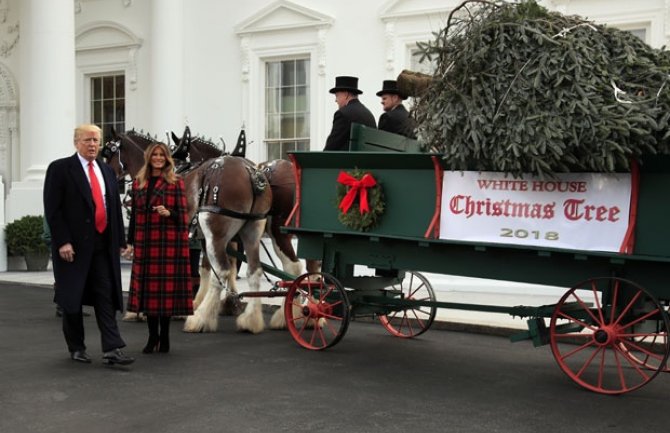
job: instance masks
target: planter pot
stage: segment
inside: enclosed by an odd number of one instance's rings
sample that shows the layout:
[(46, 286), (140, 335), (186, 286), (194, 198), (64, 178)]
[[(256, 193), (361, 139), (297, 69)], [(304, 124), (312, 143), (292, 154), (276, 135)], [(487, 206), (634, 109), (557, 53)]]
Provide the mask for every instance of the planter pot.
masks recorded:
[(37, 253), (26, 253), (24, 257), (28, 271), (46, 271), (49, 260), (49, 254), (36, 252)]

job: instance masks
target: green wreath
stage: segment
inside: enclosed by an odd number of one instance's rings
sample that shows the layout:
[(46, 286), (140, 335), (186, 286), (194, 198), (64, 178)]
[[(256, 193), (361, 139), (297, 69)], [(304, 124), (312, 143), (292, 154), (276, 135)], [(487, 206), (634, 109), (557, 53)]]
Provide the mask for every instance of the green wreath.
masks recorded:
[[(359, 231), (367, 231), (376, 226), (381, 216), (385, 210), (385, 204), (383, 192), (381, 185), (371, 175), (358, 169), (355, 169), (351, 172), (341, 172), (338, 177), (337, 194), (338, 219), (342, 224), (351, 229)], [(364, 187), (367, 191), (367, 199), (369, 211), (365, 212), (361, 212), (360, 203), (361, 194), (359, 190), (349, 208), (345, 210), (341, 208), (343, 201), (352, 188), (352, 187), (340, 181), (344, 178), (353, 178), (357, 181), (361, 181), (368, 174), (368, 182), (371, 178), (375, 185)]]

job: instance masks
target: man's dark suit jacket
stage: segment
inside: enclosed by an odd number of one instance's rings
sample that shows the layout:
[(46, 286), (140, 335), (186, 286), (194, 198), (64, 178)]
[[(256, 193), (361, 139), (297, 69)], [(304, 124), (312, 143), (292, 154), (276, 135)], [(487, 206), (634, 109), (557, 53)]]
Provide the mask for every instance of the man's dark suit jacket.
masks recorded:
[(352, 99), (348, 104), (335, 112), (334, 116), (332, 129), (330, 135), (328, 136), (324, 150), (327, 151), (345, 151), (349, 149), (349, 143), (351, 123), (359, 123), (369, 127), (376, 128), (376, 124), (375, 119), (371, 112), (357, 99)]
[[(94, 205), (90, 185), (76, 152), (73, 156), (53, 161), (48, 167), (45, 179), (43, 198), (46, 219), (51, 231), (52, 262), (55, 280), (55, 294), (54, 301), (68, 313), (78, 313), (82, 305), (90, 305), (84, 294), (86, 281), (90, 267), (93, 253), (95, 230)], [(107, 164), (97, 161), (104, 178), (106, 193), (107, 227), (106, 231), (112, 281), (114, 289), (113, 299), (116, 310), (123, 310), (123, 304), (120, 265), (120, 248), (125, 246), (124, 231), (117, 181), (113, 171)], [(66, 243), (71, 243), (76, 254), (72, 263), (62, 260), (57, 250)]]
[(417, 138), (414, 132), (414, 121), (409, 117), (409, 113), (405, 107), (401, 104), (393, 109), (381, 115), (379, 121), (379, 129), (408, 137), (413, 139)]

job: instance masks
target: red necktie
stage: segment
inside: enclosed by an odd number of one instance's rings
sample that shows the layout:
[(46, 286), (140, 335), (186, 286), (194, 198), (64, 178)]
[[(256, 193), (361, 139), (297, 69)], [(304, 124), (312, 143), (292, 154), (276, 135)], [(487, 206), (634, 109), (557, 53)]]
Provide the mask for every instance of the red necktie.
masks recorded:
[(95, 206), (95, 223), (96, 229), (99, 233), (103, 233), (106, 227), (106, 214), (101, 188), (93, 167), (93, 163), (91, 160), (88, 165), (88, 172), (92, 191), (92, 195)]

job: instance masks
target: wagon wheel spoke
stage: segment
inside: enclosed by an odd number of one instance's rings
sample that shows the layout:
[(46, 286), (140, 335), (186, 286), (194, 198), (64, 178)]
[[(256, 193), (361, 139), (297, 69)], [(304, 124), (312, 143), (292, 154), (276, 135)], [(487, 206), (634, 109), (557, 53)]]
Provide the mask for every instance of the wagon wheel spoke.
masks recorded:
[(348, 328), (350, 307), (346, 292), (340, 283), (333, 277), (327, 274), (315, 273), (301, 275), (293, 283), (287, 293), (287, 300), (284, 307), (284, 312), (289, 333), (298, 344), (310, 350), (323, 350), (336, 344), (343, 336)]
[[(622, 341), (619, 348), (627, 358), (647, 369), (654, 370), (659, 363), (662, 363), (662, 356), (647, 347), (661, 344), (668, 339), (668, 333), (659, 327), (650, 331), (640, 333), (637, 329), (645, 327), (644, 322), (646, 320), (654, 319), (659, 316), (664, 312), (668, 313), (668, 301), (666, 300), (664, 305), (622, 326), (627, 332), (621, 335), (626, 338), (626, 341)], [(661, 370), (664, 372), (670, 372), (670, 356)], [(627, 346), (631, 346), (635, 348), (631, 351)]]
[(666, 370), (670, 343), (667, 330), (669, 326), (668, 318), (659, 302), (646, 290), (630, 281), (615, 277), (589, 279), (570, 289), (557, 304), (550, 320), (550, 341), (553, 355), (563, 372), (575, 382), (586, 389), (605, 394), (621, 394), (640, 388), (649, 382), (661, 371)]
[[(437, 308), (432, 306), (414, 306), (410, 305), (404, 306), (400, 305), (400, 310), (394, 310), (390, 309), (386, 314), (379, 315), (380, 322), (385, 329), (395, 336), (403, 338), (410, 338), (415, 337), (427, 331), (434, 321), (437, 312)], [(406, 272), (406, 276), (399, 286), (392, 286), (387, 289), (387, 293), (397, 296), (399, 300), (416, 301), (424, 301), (435, 302), (436, 298), (432, 286), (425, 276), (419, 273), (413, 272)]]
[[(573, 316), (563, 312), (559, 312), (558, 314), (560, 318), (562, 318), (568, 320), (573, 324), (577, 324), (586, 329), (588, 329), (594, 332), (597, 328), (581, 320), (574, 317)], [(588, 309), (584, 310), (588, 312)]]
[[(572, 293), (572, 296), (587, 314), (595, 324), (601, 324), (605, 322), (596, 318), (591, 309), (584, 300), (575, 293)], [(598, 298), (597, 297), (597, 292), (593, 291), (594, 297)], [(596, 298), (596, 302), (599, 303), (599, 302)], [(601, 319), (603, 314), (600, 314)], [(573, 318), (572, 318), (572, 320), (578, 320)], [(566, 313), (560, 313), (563, 315)]]
[(589, 348), (593, 347), (594, 343), (592, 341), (588, 341), (588, 342), (566, 353), (561, 355), (561, 360), (566, 360), (576, 354), (581, 352), (586, 349)]

